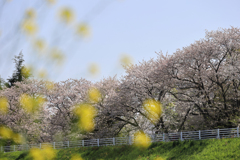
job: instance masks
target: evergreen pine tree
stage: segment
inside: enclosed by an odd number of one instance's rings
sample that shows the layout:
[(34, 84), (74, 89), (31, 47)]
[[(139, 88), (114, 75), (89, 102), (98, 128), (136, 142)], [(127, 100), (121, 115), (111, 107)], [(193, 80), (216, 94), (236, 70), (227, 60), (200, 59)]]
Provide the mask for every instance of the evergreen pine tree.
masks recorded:
[(20, 52), (18, 56), (14, 56), (16, 57), (13, 59), (15, 64), (15, 68), (16, 68), (11, 78), (7, 79), (7, 83), (4, 84), (9, 88), (10, 88), (15, 85), (14, 84), (14, 83), (23, 81), (24, 79), (29, 78), (30, 75), (26, 74), (23, 74), (23, 70), (24, 66), (23, 64), (24, 60), (23, 58), (23, 54)]

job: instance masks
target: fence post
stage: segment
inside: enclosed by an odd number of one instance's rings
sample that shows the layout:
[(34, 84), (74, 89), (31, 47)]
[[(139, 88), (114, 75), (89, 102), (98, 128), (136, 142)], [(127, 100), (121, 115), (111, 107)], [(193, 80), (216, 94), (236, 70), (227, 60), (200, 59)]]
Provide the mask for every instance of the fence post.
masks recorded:
[(132, 142), (131, 141), (131, 136), (129, 136), (129, 144), (130, 146)]
[(40, 144), (40, 150), (41, 148), (41, 142)]
[(237, 137), (239, 137), (239, 127), (237, 127)]
[(14, 153), (15, 151), (15, 144), (14, 146)]
[(201, 140), (201, 131), (199, 129), (199, 140)]
[(53, 142), (53, 147), (55, 150), (55, 142)]
[(115, 138), (113, 136), (113, 145), (115, 145)]
[(182, 132), (180, 132), (180, 140), (183, 141), (182, 134)]
[(165, 136), (163, 132), (163, 143), (165, 140)]
[(67, 144), (69, 149), (69, 141), (67, 141), (68, 143)]
[(217, 129), (217, 138), (220, 139), (219, 129)]
[(99, 148), (99, 139), (97, 139), (97, 144)]
[(84, 148), (84, 140), (82, 140), (82, 145)]
[(2, 145), (1, 147), (1, 153), (3, 150)]
[(155, 142), (155, 135), (151, 135), (152, 141), (153, 142)]

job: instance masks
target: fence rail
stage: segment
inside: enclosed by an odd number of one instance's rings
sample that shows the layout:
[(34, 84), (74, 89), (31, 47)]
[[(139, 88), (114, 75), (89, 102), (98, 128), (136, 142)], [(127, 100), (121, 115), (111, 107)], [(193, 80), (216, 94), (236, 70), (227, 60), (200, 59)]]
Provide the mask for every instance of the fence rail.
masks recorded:
[[(130, 136), (128, 137), (115, 137), (111, 138), (93, 139), (86, 140), (72, 141), (54, 142), (50, 143), (28, 144), (17, 145), (7, 146), (1, 146), (1, 152), (8, 152), (23, 151), (28, 150), (32, 148), (44, 148), (44, 146), (52, 146), (52, 148), (57, 149), (69, 148), (86, 147), (93, 146), (126, 145), (132, 145), (134, 142), (134, 137)], [(182, 140), (180, 141), (189, 140), (198, 140), (211, 139), (230, 138), (239, 137), (239, 128), (227, 128), (225, 129), (201, 130), (197, 131), (182, 132), (170, 133), (166, 133), (160, 134), (150, 135), (152, 143), (153, 142), (159, 142), (163, 141), (164, 142)]]

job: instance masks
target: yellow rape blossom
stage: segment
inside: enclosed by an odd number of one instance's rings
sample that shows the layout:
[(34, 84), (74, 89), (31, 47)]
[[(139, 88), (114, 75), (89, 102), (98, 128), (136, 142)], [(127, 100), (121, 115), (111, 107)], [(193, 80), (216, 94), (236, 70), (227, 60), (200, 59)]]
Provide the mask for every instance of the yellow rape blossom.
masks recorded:
[(153, 122), (151, 123), (157, 123), (157, 122), (161, 116), (162, 112), (162, 104), (160, 102), (153, 99), (148, 99), (144, 101), (143, 106), (145, 110), (147, 113), (148, 118)]
[(74, 19), (74, 14), (72, 9), (68, 8), (62, 8), (60, 11), (60, 12), (59, 16), (60, 14), (60, 18), (63, 22), (68, 23), (72, 22)]
[(6, 97), (1, 97), (0, 100), (0, 113), (2, 114), (6, 114), (8, 111), (8, 101)]
[(55, 86), (54, 82), (48, 81), (46, 81), (45, 86), (47, 90), (51, 90), (54, 89), (54, 85)]
[(75, 112), (75, 113), (78, 117), (79, 115), (79, 128), (81, 128), (83, 130), (88, 132), (93, 131), (95, 125), (94, 123), (94, 119), (97, 114), (97, 110), (92, 105), (88, 104), (81, 104), (77, 106), (76, 105)]
[(42, 152), (42, 154), (46, 157), (44, 158), (50, 160), (55, 158), (56, 157), (56, 153), (54, 149), (53, 150), (52, 146), (48, 145), (46, 146), (44, 146)]
[(100, 71), (99, 66), (97, 64), (93, 63), (91, 64), (90, 64), (89, 68), (89, 72), (93, 75), (97, 75)]
[(83, 160), (83, 159), (80, 155), (76, 154), (72, 156), (70, 160)]
[(51, 50), (50, 55), (51, 59), (57, 63), (58, 65), (62, 65), (64, 61), (65, 58), (63, 53), (58, 49), (55, 48)]
[(179, 91), (175, 88), (173, 88), (172, 91), (173, 93), (177, 93)]
[(133, 62), (132, 58), (130, 58), (132, 57), (126, 54), (122, 54), (124, 55), (121, 55), (120, 62), (123, 66), (128, 66), (132, 64)]
[(47, 3), (52, 5), (53, 4), (57, 3), (56, 2), (56, 0), (47, 0)]
[(29, 35), (32, 35), (36, 33), (38, 29), (37, 24), (32, 20), (26, 19), (28, 20), (24, 20), (21, 27), (22, 27), (22, 30)]
[(134, 145), (136, 145), (138, 147), (143, 148), (147, 148), (151, 145), (151, 141), (150, 137), (145, 134), (144, 132), (140, 131), (139, 131), (135, 133), (134, 136)]
[(156, 158), (156, 159), (153, 160), (165, 160), (163, 158), (159, 157)]
[(99, 102), (101, 98), (101, 94), (99, 90), (96, 88), (90, 88), (88, 92), (88, 97), (91, 102), (98, 103)]
[(42, 51), (46, 48), (46, 44), (44, 40), (40, 39), (37, 39), (36, 41), (35, 39), (34, 46), (38, 51)]
[(6, 127), (0, 127), (0, 136), (5, 139), (11, 139), (14, 133), (13, 134), (12, 130)]
[(12, 136), (12, 138), (14, 142), (19, 144), (24, 142), (24, 140), (22, 136), (23, 135), (17, 134), (19, 133), (14, 133)]
[(41, 69), (38, 74), (39, 78), (46, 78), (47, 76), (47, 71), (45, 69)]
[(36, 148), (32, 148), (31, 150), (30, 148), (30, 154), (29, 152), (30, 156), (34, 159), (32, 160), (45, 160), (44, 155), (42, 155), (41, 149)]
[(23, 143), (23, 138), (20, 134), (16, 133), (15, 133), (10, 129), (6, 127), (2, 126), (1, 128), (0, 126), (0, 137), (2, 137), (4, 139), (11, 139), (16, 143), (21, 144), (19, 143)]
[(31, 67), (27, 67), (23, 66), (21, 69), (21, 74), (22, 72), (23, 77), (27, 78), (31, 76), (32, 70), (32, 68)]
[(78, 25), (77, 26), (77, 34), (83, 37), (91, 36), (90, 35), (90, 30), (88, 25), (83, 23)]
[(30, 8), (32, 9), (27, 9), (25, 13), (25, 14), (28, 19), (32, 19), (36, 17), (36, 13), (34, 9)]
[(33, 159), (34, 160), (51, 160), (55, 158), (56, 157), (56, 153), (54, 149), (51, 146), (47, 145), (48, 146), (44, 146), (43, 149), (35, 148), (30, 149), (30, 155)]
[(43, 104), (45, 101), (45, 99), (41, 97), (35, 97), (37, 98), (27, 95), (28, 94), (25, 94), (21, 95), (20, 99), (20, 103), (23, 108), (29, 113), (33, 113), (39, 109), (42, 104), (43, 106)]

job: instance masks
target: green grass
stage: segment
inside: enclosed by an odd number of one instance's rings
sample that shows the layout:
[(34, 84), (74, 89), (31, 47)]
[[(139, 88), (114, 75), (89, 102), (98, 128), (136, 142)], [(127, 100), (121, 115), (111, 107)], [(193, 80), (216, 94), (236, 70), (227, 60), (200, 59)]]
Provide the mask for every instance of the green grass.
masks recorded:
[[(80, 154), (84, 160), (136, 160), (134, 159), (143, 160), (153, 160), (157, 158), (157, 157), (161, 157), (167, 160), (240, 160), (240, 138), (230, 138), (228, 139), (213, 140), (191, 141), (187, 141), (179, 142), (181, 141), (163, 143), (163, 142), (154, 143), (147, 149), (140, 149), (133, 146), (129, 146), (125, 145), (121, 146), (96, 147), (73, 148), (69, 149), (65, 149), (57, 150), (57, 160), (66, 160), (70, 159), (73, 154)], [(12, 153), (1, 153), (0, 157), (5, 157), (9, 160), (14, 160), (18, 158), (20, 160), (28, 160), (32, 159), (28, 156), (28, 152), (16, 152)], [(20, 158), (20, 156), (24, 158)]]

